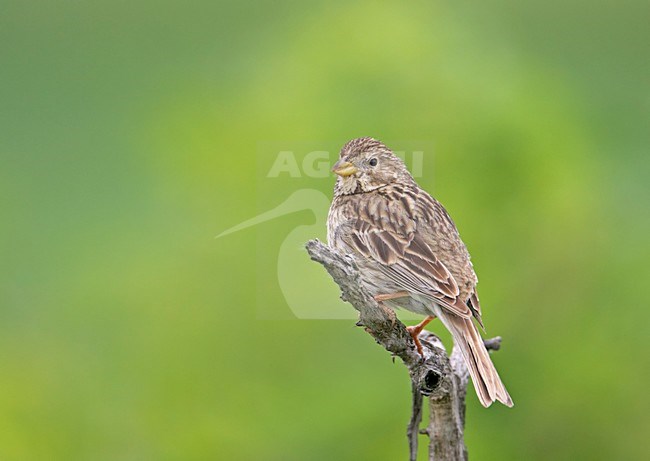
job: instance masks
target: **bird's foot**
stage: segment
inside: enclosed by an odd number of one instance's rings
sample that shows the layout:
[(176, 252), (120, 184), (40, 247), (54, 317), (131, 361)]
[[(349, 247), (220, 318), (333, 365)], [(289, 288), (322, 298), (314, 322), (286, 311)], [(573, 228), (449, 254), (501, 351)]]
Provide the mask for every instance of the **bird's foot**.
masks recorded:
[(424, 358), (424, 354), (423, 350), (422, 345), (418, 337), (418, 336), (421, 331), (421, 329), (418, 330), (417, 326), (407, 326), (406, 328), (414, 342), (417, 350), (419, 354), (422, 358)]
[(407, 326), (406, 328), (413, 340), (416, 346), (416, 348), (421, 357), (424, 358), (424, 354), (422, 346), (418, 336), (427, 324), (431, 321), (437, 317), (433, 316), (427, 316), (423, 321), (418, 324), (414, 326)]

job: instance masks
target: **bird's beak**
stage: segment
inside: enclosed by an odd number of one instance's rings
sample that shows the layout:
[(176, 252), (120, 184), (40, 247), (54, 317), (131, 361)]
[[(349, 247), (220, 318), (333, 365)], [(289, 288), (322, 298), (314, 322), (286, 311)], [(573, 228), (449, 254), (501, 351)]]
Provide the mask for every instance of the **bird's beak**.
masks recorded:
[(353, 164), (347, 161), (340, 160), (333, 166), (332, 171), (338, 175), (344, 177), (350, 176), (354, 174), (358, 171), (357, 167)]

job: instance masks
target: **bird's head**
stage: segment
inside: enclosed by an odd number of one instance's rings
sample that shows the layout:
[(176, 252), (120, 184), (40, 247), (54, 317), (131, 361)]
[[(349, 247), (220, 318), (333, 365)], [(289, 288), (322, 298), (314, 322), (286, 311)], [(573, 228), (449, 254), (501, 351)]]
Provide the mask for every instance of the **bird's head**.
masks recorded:
[(341, 150), (339, 160), (331, 170), (338, 175), (334, 194), (347, 195), (369, 192), (393, 183), (404, 183), (413, 182), (413, 179), (402, 160), (394, 154), (391, 150), (378, 140), (368, 137), (353, 139), (345, 144)]

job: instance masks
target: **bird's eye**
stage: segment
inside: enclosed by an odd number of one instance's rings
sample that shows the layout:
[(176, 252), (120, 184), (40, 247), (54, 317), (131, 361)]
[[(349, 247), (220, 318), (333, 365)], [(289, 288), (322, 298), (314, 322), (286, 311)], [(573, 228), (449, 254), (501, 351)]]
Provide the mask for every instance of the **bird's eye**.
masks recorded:
[(369, 161), (369, 165), (374, 167), (375, 166), (376, 166), (378, 162), (376, 158), (371, 158)]

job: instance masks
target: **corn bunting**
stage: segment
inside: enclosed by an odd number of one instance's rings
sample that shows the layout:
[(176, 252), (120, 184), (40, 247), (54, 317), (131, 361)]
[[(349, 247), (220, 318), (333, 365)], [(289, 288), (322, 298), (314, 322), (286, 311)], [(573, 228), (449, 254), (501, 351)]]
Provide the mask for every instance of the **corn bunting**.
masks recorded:
[(482, 327), (481, 310), (476, 289), (477, 279), (467, 250), (452, 220), (442, 205), (418, 186), (401, 159), (382, 143), (372, 138), (353, 139), (342, 148), (339, 160), (332, 170), (338, 175), (328, 218), (328, 244), (339, 251), (353, 255), (362, 275), (362, 282), (378, 301), (392, 308), (403, 308), (426, 317), (421, 323), (408, 329), (420, 353), (424, 354), (417, 336), (427, 323), (437, 317), (451, 333), (455, 343), (460, 349), (480, 401), (486, 407), (497, 400), (508, 406), (513, 403), (492, 362), (473, 319)]

